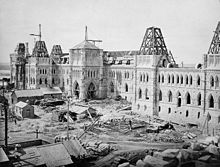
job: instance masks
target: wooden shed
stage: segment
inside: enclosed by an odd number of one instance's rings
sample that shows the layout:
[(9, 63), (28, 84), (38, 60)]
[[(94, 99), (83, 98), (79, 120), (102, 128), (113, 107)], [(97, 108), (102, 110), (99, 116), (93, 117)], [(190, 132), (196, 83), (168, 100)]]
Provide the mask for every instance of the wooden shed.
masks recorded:
[(61, 99), (62, 97), (62, 92), (60, 88), (58, 87), (47, 87), (43, 88), (40, 88), (44, 96), (44, 98), (56, 98)]
[(39, 89), (31, 89), (27, 90), (16, 90), (12, 92), (11, 96), (12, 104), (15, 104), (20, 101), (27, 102), (27, 100), (29, 104), (35, 104), (33, 103), (37, 100), (39, 100), (43, 99), (43, 94), (41, 90)]
[(19, 116), (23, 118), (34, 118), (34, 108), (33, 106), (21, 101), (15, 104), (14, 112), (15, 110), (15, 115)]

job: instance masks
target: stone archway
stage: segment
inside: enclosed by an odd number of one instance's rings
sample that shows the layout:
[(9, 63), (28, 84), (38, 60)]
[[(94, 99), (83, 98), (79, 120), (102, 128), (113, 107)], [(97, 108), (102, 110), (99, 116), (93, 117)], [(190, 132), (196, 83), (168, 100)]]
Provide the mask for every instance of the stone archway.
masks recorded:
[(87, 94), (87, 98), (90, 99), (94, 99), (96, 96), (96, 90), (95, 85), (91, 82), (89, 86), (88, 87)]
[(76, 82), (74, 83), (73, 92), (74, 94), (77, 99), (78, 99), (80, 94), (80, 90), (78, 82)]

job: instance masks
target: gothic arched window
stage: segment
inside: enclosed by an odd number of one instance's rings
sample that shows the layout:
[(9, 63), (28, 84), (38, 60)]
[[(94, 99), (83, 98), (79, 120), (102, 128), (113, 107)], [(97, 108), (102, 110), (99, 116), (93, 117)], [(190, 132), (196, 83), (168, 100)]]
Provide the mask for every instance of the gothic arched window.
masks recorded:
[(186, 96), (186, 104), (191, 104), (191, 97), (189, 93), (187, 91)]
[(209, 103), (209, 108), (214, 108), (214, 99), (212, 95), (210, 94), (208, 101)]
[(139, 88), (138, 96), (140, 100), (142, 97), (142, 90)]
[(201, 93), (199, 93), (197, 97), (197, 103), (199, 107), (201, 104)]
[(172, 92), (170, 90), (168, 93), (168, 102), (172, 102)]
[(128, 92), (128, 86), (126, 82), (125, 87), (125, 92)]
[(160, 89), (159, 94), (159, 101), (162, 101), (162, 93)]

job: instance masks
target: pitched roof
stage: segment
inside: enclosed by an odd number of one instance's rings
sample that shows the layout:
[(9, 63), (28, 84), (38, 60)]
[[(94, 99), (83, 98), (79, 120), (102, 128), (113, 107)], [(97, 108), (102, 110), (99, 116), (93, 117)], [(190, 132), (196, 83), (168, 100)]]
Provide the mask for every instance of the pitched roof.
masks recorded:
[(128, 51), (108, 51), (105, 53), (109, 56), (116, 57), (121, 57), (129, 55), (132, 56), (132, 55), (136, 55), (140, 52), (137, 50), (132, 50)]
[(53, 45), (52, 52), (51, 50), (51, 55), (58, 55), (62, 56), (63, 53), (60, 45)]
[(43, 160), (43, 159), (38, 150), (36, 147), (27, 147), (29, 148), (24, 148), (24, 150), (25, 154), (20, 154), (19, 159), (16, 160), (18, 161), (13, 162), (13, 164), (15, 167), (18, 166), (42, 166), (46, 163)]
[(8, 162), (9, 160), (6, 154), (2, 148), (0, 146), (0, 163), (4, 162)]
[(47, 94), (62, 94), (62, 92), (60, 88), (59, 87), (55, 87), (49, 88), (51, 87), (47, 87), (43, 88), (40, 88), (40, 89), (44, 95)]
[(45, 42), (43, 41), (36, 41), (35, 44), (32, 55), (36, 57), (48, 57), (49, 56), (48, 53)]
[(14, 105), (17, 107), (22, 108), (23, 108), (28, 105), (27, 103), (20, 101)]
[(30, 97), (36, 96), (40, 97), (38, 96), (43, 96), (43, 94), (41, 90), (39, 89), (30, 89), (26, 90), (17, 90), (13, 92), (15, 93), (17, 97)]
[(78, 158), (80, 156), (87, 155), (87, 152), (86, 151), (82, 146), (79, 141), (75, 139), (75, 140), (64, 141), (63, 144), (67, 150), (70, 155), (75, 157)]
[(46, 164), (47, 167), (60, 166), (68, 165), (69, 164), (73, 164), (73, 163), (70, 156), (68, 152), (62, 143), (54, 143), (56, 144), (52, 144), (40, 146), (37, 147), (39, 152), (41, 155), (43, 159)]
[(77, 45), (72, 48), (73, 49), (88, 49), (99, 50), (99, 48), (93, 44), (85, 40), (84, 41)]

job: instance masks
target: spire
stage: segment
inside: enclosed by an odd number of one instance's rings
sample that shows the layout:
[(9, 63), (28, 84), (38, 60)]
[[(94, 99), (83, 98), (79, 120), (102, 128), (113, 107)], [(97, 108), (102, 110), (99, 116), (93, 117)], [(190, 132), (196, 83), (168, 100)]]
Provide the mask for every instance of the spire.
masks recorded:
[(161, 28), (151, 27), (149, 28), (147, 28), (142, 44), (140, 50), (140, 54), (155, 55), (168, 55), (168, 53), (161, 30), (159, 29)]
[(214, 35), (212, 40), (211, 43), (210, 48), (209, 46), (208, 54), (220, 54), (220, 22), (218, 22), (218, 24), (215, 31), (214, 30)]
[(87, 26), (85, 28), (85, 39), (87, 42), (88, 38), (87, 27)]
[(39, 41), (41, 41), (41, 24), (39, 24)]

